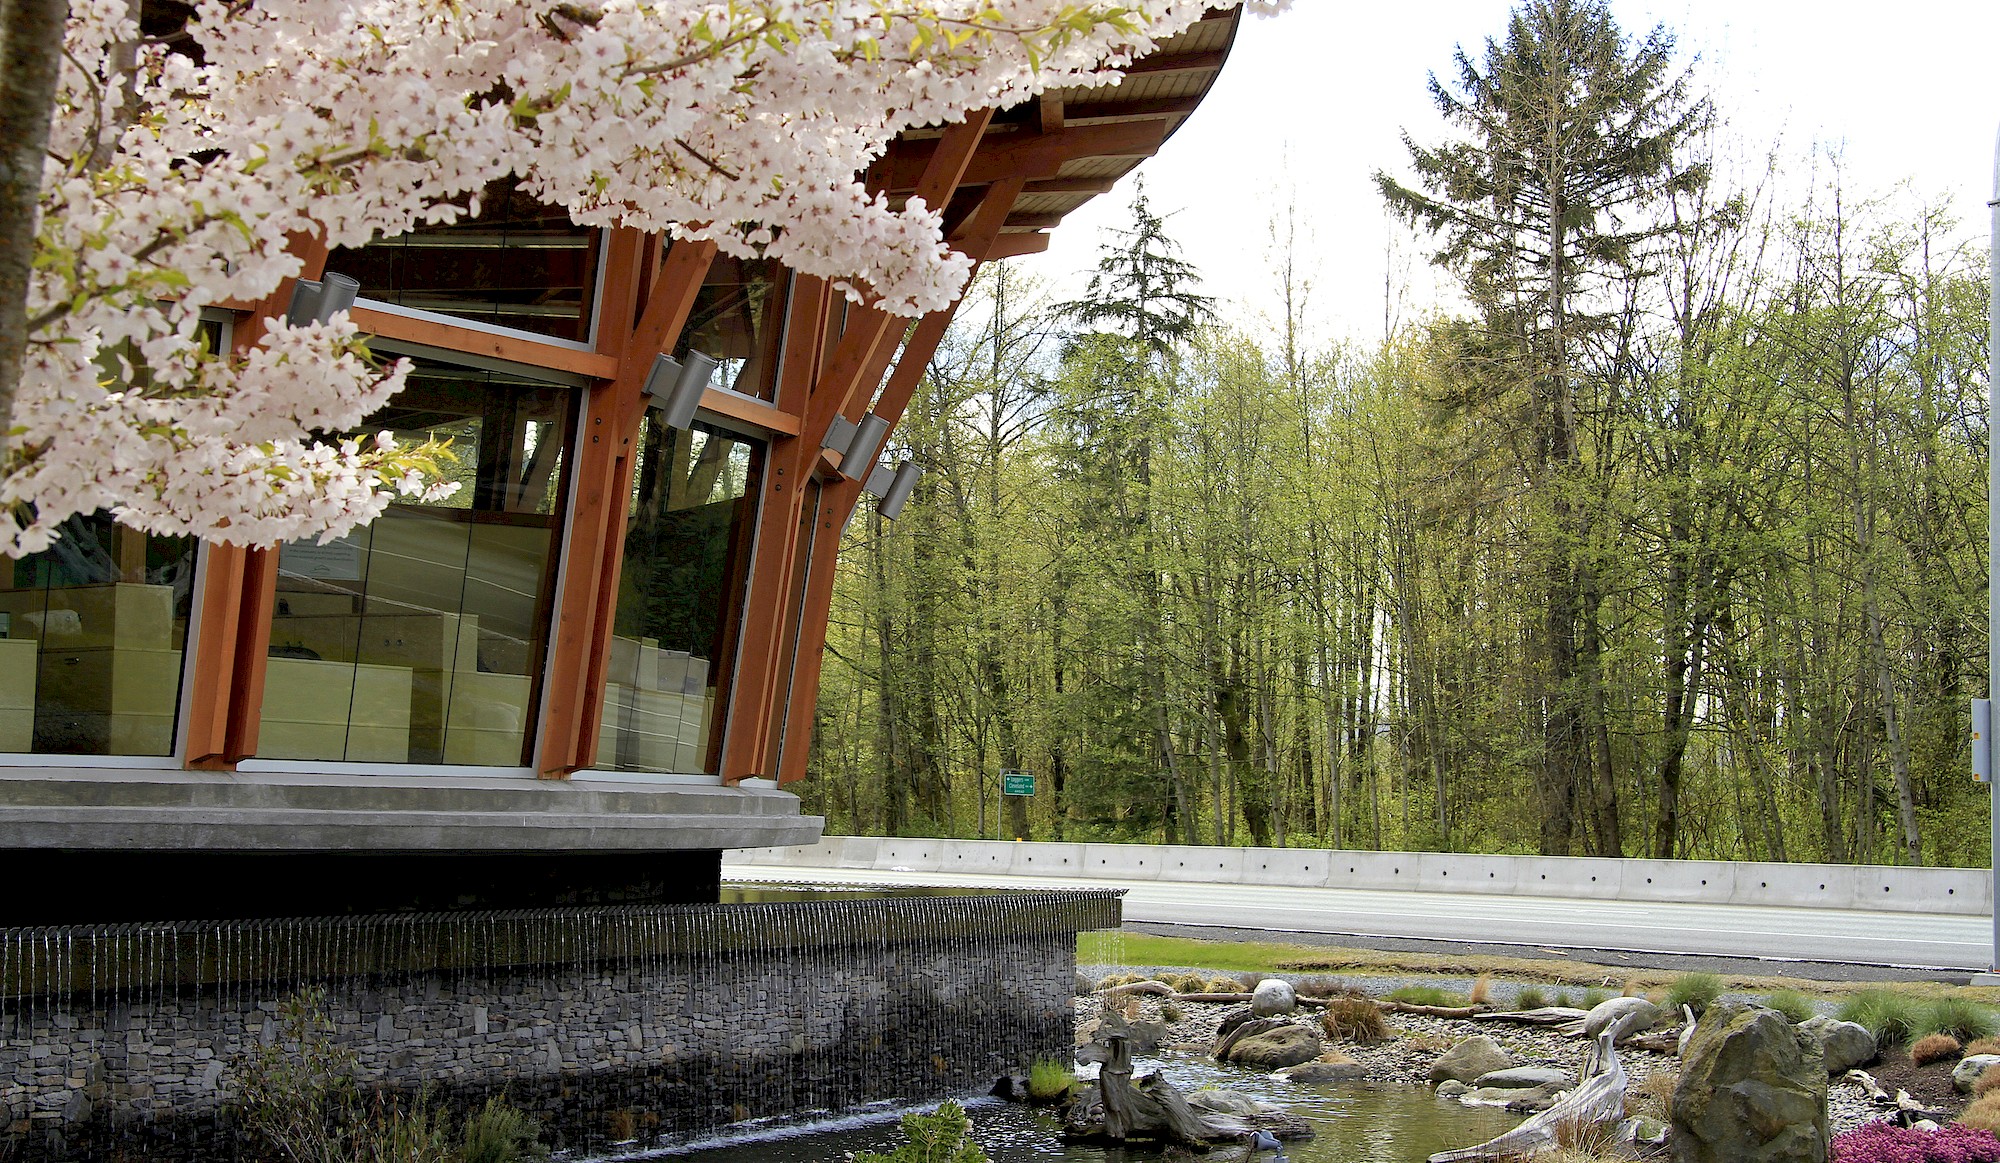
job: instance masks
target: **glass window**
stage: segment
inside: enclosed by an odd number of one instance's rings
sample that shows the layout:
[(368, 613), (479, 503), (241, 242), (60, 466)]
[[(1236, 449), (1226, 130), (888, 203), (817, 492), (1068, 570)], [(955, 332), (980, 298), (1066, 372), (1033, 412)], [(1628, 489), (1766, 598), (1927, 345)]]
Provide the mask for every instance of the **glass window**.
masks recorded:
[(451, 224), (422, 225), (406, 235), (332, 253), (325, 269), (357, 278), (363, 298), (470, 319), (567, 340), (588, 343), (598, 264), (598, 230), (573, 224), (564, 210), (543, 205), (519, 192), (512, 178), (493, 184), (481, 196), (481, 214)]
[(156, 536), (118, 525), (102, 512), (64, 521), (59, 540), (42, 553), (8, 563), (9, 586), (0, 591), (0, 751), (113, 756), (169, 756), (173, 753), (196, 556), (194, 538)]
[(719, 254), (713, 261), (674, 353), (678, 356), (697, 350), (720, 360), (710, 386), (770, 400), (775, 388), (788, 278), (783, 268), (773, 260), (745, 260)]
[(719, 769), (721, 730), (754, 529), (760, 450), (741, 440), (703, 427), (679, 431), (652, 423), (649, 416), (641, 430), (599, 735), (599, 766), (620, 771), (714, 773)]
[(460, 490), (437, 505), (394, 504), (372, 524), (328, 545), (292, 542), (281, 549), (258, 754), (268, 758), (518, 766), (528, 764), (551, 615), (557, 532), (574, 398), (571, 389), (419, 359), (406, 389), (361, 429), (392, 431), (399, 440), (451, 439)]

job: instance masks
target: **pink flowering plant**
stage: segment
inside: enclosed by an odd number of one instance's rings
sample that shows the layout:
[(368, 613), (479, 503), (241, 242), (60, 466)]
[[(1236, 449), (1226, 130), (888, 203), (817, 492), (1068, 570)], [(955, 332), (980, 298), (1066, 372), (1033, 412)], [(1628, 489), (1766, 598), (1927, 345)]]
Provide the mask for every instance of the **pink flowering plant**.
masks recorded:
[(1884, 1121), (1864, 1124), (1834, 1137), (1831, 1144), (1830, 1163), (2000, 1163), (2000, 1139), (1990, 1132), (1956, 1124), (1946, 1125), (1934, 1131), (1915, 1130)]
[(142, 37), (129, 0), (74, 0), (70, 7), (27, 306), (28, 345), (0, 477), (0, 552), (39, 551), (68, 515), (107, 508), (128, 526), (246, 544), (337, 535), (379, 513), (395, 495), (439, 496), (441, 449), (375, 437), (329, 443), (313, 434), (350, 431), (401, 387), (406, 368), (374, 359), (347, 316), (300, 328), (274, 318), (247, 354), (212, 350), (199, 323), (203, 307), (259, 302), (301, 269), (289, 243), (306, 235), (343, 248), (478, 211), (478, 192), (504, 176), (582, 225), (623, 226), (712, 241), (727, 254), (769, 256), (895, 313), (911, 315), (948, 305), (969, 276), (969, 261), (944, 245), (938, 208), (868, 193), (858, 175), (901, 131), (1020, 101), (1052, 86), (1097, 83), (1201, 17), (1209, 0), (200, 0), (186, 28), (170, 38)]

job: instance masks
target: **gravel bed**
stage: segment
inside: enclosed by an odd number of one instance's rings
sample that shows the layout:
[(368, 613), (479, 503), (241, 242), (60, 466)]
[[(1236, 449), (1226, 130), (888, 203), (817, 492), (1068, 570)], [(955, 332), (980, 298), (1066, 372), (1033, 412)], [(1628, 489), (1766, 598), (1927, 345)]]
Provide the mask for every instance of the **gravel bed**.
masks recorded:
[[(1560, 1068), (1574, 1073), (1580, 1068), (1587, 1043), (1536, 1025), (1449, 1019), (1410, 1014), (1385, 1014), (1395, 1037), (1370, 1047), (1349, 1042), (1328, 1043), (1366, 1067), (1371, 1080), (1424, 1084), (1433, 1059), (1472, 1033), (1487, 1034), (1505, 1049), (1517, 1065)], [(1170, 1025), (1165, 1052), (1207, 1054), (1223, 1016), (1242, 1003), (1177, 1002), (1182, 1018)], [(1859, 1087), (1838, 1078), (1829, 1083), (1829, 1113), (1833, 1135), (1882, 1116)], [(1434, 976), (1369, 976), (1340, 974), (1339, 981), (1375, 997), (1405, 985), (1426, 985), (1462, 993), (1470, 990), (1473, 980)], [(1677, 1069), (1676, 1057), (1625, 1046), (1619, 1053), (1631, 1088), (1638, 1089), (1652, 1072)], [(1079, 966), (1081, 976), (1093, 982), (1108, 973), (1201, 973), (1207, 976), (1234, 976), (1185, 967), (1125, 967)], [(1164, 1021), (1164, 997), (1136, 995), (1141, 1020)], [(1098, 1016), (1094, 998), (1078, 997), (1075, 1015), (1079, 1028)], [(1510, 1002), (1520, 984), (1496, 981), (1489, 983), (1495, 1001)], [(1317, 1027), (1316, 1014), (1302, 1009), (1296, 1020)], [(1538, 986), (1553, 999), (1555, 988)], [(1581, 990), (1570, 990), (1573, 999), (1580, 998)]]

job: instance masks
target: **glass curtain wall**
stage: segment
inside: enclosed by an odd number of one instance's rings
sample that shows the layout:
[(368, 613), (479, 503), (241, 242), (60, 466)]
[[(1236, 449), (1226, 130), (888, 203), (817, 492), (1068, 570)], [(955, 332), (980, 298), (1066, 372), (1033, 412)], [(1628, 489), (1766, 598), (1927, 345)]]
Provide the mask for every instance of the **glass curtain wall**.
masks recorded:
[(332, 253), (325, 269), (358, 279), (361, 297), (576, 342), (589, 342), (598, 268), (598, 230), (570, 223), (566, 211), (542, 205), (518, 191), (512, 178), (491, 185), (481, 195), (481, 212), (454, 223), (421, 226), (406, 235)]
[(754, 531), (761, 448), (704, 426), (676, 431), (647, 417), (640, 434), (600, 726), (598, 766), (616, 771), (715, 774), (719, 769), (721, 733)]
[(259, 742), (260, 758), (505, 766), (529, 764), (548, 637), (575, 393), (566, 387), (419, 359), (406, 389), (361, 429), (390, 431), (401, 441), (449, 438), (456, 461), (457, 494), (435, 505), (394, 504), (372, 524), (330, 544), (290, 543), (281, 550)]
[(106, 512), (64, 521), (59, 540), (42, 553), (7, 563), (8, 586), (0, 590), (0, 751), (109, 756), (172, 756), (196, 566), (196, 544), (193, 538), (156, 536), (117, 525)]
[(719, 360), (710, 386), (770, 400), (774, 391), (790, 275), (773, 260), (746, 260), (719, 254), (712, 262), (675, 351), (677, 357), (696, 350)]

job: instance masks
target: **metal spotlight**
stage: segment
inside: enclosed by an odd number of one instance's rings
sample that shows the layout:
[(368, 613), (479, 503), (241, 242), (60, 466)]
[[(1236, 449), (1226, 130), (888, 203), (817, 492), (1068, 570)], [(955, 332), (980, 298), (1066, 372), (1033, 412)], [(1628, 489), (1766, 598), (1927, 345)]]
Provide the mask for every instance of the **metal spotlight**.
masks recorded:
[(691, 352), (680, 361), (664, 353), (658, 356), (644, 386), (649, 405), (660, 412), (660, 421), (667, 426), (682, 429), (690, 427), (719, 360), (702, 352)]
[(896, 468), (888, 488), (882, 495), (878, 505), (878, 512), (883, 519), (892, 521), (897, 518), (913, 490), (922, 470), (912, 461), (905, 460)]
[(294, 326), (329, 322), (336, 313), (351, 308), (358, 297), (359, 282), (349, 276), (328, 272), (321, 281), (297, 279), (287, 313), (287, 322)]
[(842, 455), (838, 471), (849, 479), (862, 479), (873, 464), (890, 427), (889, 421), (871, 412), (859, 421)]

